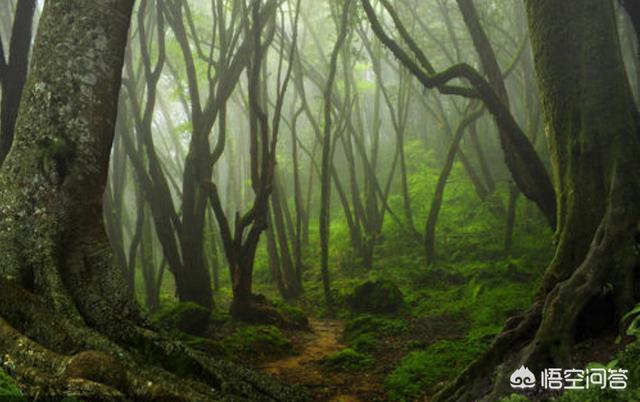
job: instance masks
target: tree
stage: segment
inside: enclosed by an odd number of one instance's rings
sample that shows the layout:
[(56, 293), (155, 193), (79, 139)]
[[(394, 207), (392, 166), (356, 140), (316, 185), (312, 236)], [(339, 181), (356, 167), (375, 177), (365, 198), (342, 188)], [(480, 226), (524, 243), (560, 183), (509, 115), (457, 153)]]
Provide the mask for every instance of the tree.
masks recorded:
[[(514, 180), (524, 195), (536, 203), (545, 216), (551, 227), (556, 226), (556, 207), (554, 201), (554, 189), (542, 162), (513, 116), (490, 84), (470, 65), (463, 63), (456, 64), (440, 72), (436, 72), (432, 64), (408, 33), (402, 22), (387, 0), (380, 0), (386, 10), (392, 18), (395, 26), (417, 62), (394, 40), (386, 34), (369, 0), (361, 0), (364, 10), (375, 34), (426, 89), (437, 89), (440, 93), (480, 99), (491, 114), (500, 130), (500, 137), (504, 153), (505, 160)], [(458, 78), (468, 81), (471, 87), (452, 85), (451, 81)]]
[(324, 295), (326, 304), (330, 309), (333, 304), (330, 285), (329, 268), (329, 245), (330, 191), (331, 187), (330, 174), (331, 163), (332, 107), (331, 97), (337, 68), (338, 55), (347, 35), (348, 29), (350, 0), (346, 0), (343, 7), (342, 16), (340, 20), (339, 34), (331, 54), (330, 61), (329, 74), (323, 95), (324, 107), (324, 127), (322, 145), (321, 180), (321, 199), (319, 220), (319, 224), (321, 248), (321, 273)]
[[(72, 317), (81, 317), (92, 324), (110, 326), (108, 321), (116, 315), (129, 316), (135, 312), (127, 286), (122, 286), (120, 275), (112, 270), (111, 251), (102, 222), (102, 199), (107, 173), (116, 112), (123, 53), (132, 1), (120, 0), (106, 12), (105, 20), (114, 20), (110, 26), (99, 20), (92, 29), (74, 21), (85, 14), (98, 20), (99, 7), (82, 6), (73, 1), (48, 3), (47, 14), (42, 20), (31, 66), (32, 70), (24, 94), (24, 105), (17, 120), (15, 142), (0, 175), (0, 202), (3, 206), (1, 217), (2, 231), (0, 244), (3, 274), (16, 278), (18, 282), (47, 300), (53, 308)], [(69, 11), (72, 5), (80, 10)]]
[[(157, 331), (143, 318), (116, 264), (103, 223), (102, 197), (105, 188), (114, 131), (125, 48), (133, 0), (118, 0), (100, 4), (82, 0), (59, 0), (46, 2), (34, 47), (32, 60), (16, 125), (14, 145), (0, 173), (0, 332), (0, 350), (16, 363), (16, 372), (33, 396), (53, 392), (65, 394), (71, 392), (90, 400), (112, 394), (114, 399), (149, 400), (219, 400), (222, 392), (235, 395), (239, 400), (274, 401), (299, 399), (280, 386), (237, 367), (212, 360)], [(129, 384), (104, 384), (81, 380), (79, 390), (71, 390), (58, 371), (69, 363), (68, 356), (87, 349), (100, 356), (112, 354), (108, 361), (117, 360), (112, 369), (121, 374)]]
[[(545, 272), (538, 300), (530, 310), (509, 320), (488, 351), (466, 369), (457, 380), (436, 396), (438, 401), (478, 400), (493, 400), (507, 391), (510, 372), (524, 364), (535, 372), (544, 367), (571, 367), (572, 350), (579, 337), (592, 337), (607, 329), (616, 330), (620, 319), (639, 299), (637, 291), (639, 258), (637, 251), (640, 216), (640, 163), (635, 155), (640, 151), (638, 116), (622, 59), (613, 4), (608, 1), (579, 0), (570, 3), (547, 0), (527, 0), (526, 5), (532, 46), (549, 142), (558, 209), (557, 246), (555, 256)], [(599, 303), (609, 310), (605, 314), (594, 312), (593, 303)], [(609, 318), (603, 325), (598, 319), (597, 313)]]
[[(269, 7), (275, 7), (275, 1), (261, 6), (260, 2), (253, 2), (248, 11), (252, 16), (252, 25), (248, 34), (253, 44), (249, 65), (247, 69), (249, 114), (249, 136), (251, 167), (250, 171), (251, 187), (255, 195), (250, 209), (242, 215), (237, 212), (232, 226), (223, 209), (220, 195), (216, 183), (207, 182), (209, 201), (217, 220), (231, 276), (233, 297), (230, 310), (234, 317), (251, 321), (275, 320), (270, 306), (263, 305), (262, 300), (252, 293), (254, 260), (261, 233), (267, 229), (269, 218), (269, 202), (275, 183), (276, 149), (283, 105), (293, 67), (292, 58), (297, 36), (297, 15), (293, 25), (292, 45), (287, 55), (289, 62), (283, 72), (286, 49), (283, 43), (280, 49), (276, 82), (276, 90), (277, 94), (271, 123), (266, 110), (266, 99), (264, 82), (266, 75), (262, 68), (265, 61), (266, 51), (273, 38), (274, 31), (273, 24), (274, 13), (269, 11)], [(295, 6), (299, 13), (300, 0)]]

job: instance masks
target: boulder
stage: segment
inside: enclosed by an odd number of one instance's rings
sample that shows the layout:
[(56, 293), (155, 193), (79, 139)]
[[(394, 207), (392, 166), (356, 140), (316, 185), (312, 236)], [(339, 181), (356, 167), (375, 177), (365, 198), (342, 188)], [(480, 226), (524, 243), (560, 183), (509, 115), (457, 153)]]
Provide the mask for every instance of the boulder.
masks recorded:
[(210, 312), (205, 308), (194, 302), (181, 302), (168, 308), (163, 309), (155, 315), (155, 319), (162, 324), (192, 335), (203, 335), (208, 327)]
[(399, 311), (404, 305), (403, 294), (395, 283), (389, 281), (379, 280), (377, 281), (368, 281), (357, 287), (352, 295), (348, 297), (347, 301), (354, 313), (394, 313)]

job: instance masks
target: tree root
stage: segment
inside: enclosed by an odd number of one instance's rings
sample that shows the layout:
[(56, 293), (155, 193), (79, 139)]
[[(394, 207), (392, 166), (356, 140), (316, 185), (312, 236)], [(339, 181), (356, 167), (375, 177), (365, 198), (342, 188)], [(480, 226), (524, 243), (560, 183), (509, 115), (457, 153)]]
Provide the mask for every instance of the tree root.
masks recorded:
[(609, 294), (615, 302), (615, 315), (618, 320), (637, 302), (638, 295), (634, 288), (640, 265), (636, 241), (639, 218), (636, 206), (625, 201), (632, 198), (622, 196), (612, 201), (594, 236), (587, 256), (568, 279), (557, 284), (548, 294), (541, 296), (540, 300), (525, 314), (509, 320), (488, 350), (477, 360), (467, 367), (457, 379), (439, 392), (434, 398), (435, 402), (494, 401), (512, 392), (509, 383), (511, 373), (522, 364), (535, 373), (547, 367), (569, 368), (572, 364), (572, 352), (576, 335), (576, 324), (589, 312), (584, 309), (593, 298)]
[[(304, 401), (302, 390), (282, 385), (269, 378), (232, 364), (215, 360), (174, 340), (166, 334), (152, 330), (145, 323), (138, 325), (132, 322), (121, 322), (116, 325), (117, 338), (105, 336), (100, 332), (87, 326), (80, 327), (66, 318), (52, 311), (32, 294), (6, 279), (0, 279), (0, 291), (3, 295), (3, 302), (0, 306), (0, 354), (27, 397), (44, 396), (60, 399), (64, 396), (74, 396), (87, 400), (126, 401)], [(106, 366), (112, 370), (98, 370), (97, 366)], [(121, 377), (116, 373), (123, 371)]]

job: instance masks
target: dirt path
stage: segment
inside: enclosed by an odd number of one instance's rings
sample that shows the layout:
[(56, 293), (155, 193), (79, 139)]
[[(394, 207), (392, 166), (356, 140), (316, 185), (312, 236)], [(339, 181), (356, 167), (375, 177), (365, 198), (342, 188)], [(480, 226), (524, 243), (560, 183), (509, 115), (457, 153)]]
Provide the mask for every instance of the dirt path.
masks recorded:
[(266, 363), (261, 367), (262, 371), (275, 376), (287, 382), (301, 385), (306, 387), (313, 398), (318, 401), (343, 402), (360, 402), (373, 400), (364, 396), (374, 392), (374, 383), (367, 373), (337, 373), (322, 366), (322, 359), (346, 347), (338, 340), (344, 328), (344, 322), (337, 320), (314, 319), (310, 318), (310, 325), (312, 333), (308, 334), (300, 354), (286, 357)]

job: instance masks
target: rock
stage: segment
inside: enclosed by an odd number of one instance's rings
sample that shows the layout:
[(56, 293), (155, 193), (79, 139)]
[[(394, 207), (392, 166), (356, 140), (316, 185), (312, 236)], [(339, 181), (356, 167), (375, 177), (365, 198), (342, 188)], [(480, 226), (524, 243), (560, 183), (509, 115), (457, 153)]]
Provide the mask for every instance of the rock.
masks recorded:
[(208, 328), (210, 313), (207, 309), (194, 302), (181, 302), (168, 308), (163, 309), (156, 314), (154, 319), (160, 323), (192, 335), (203, 335)]
[(236, 319), (254, 324), (273, 325), (284, 325), (285, 321), (284, 317), (264, 295), (258, 294), (252, 294), (247, 303), (239, 304), (234, 301), (233, 300), (230, 306), (230, 315)]
[(64, 376), (67, 380), (78, 379), (88, 380), (92, 382), (99, 383), (123, 392), (127, 392), (128, 384), (126, 370), (124, 366), (114, 357), (104, 352), (90, 350), (81, 352), (73, 356), (69, 361), (65, 369)]
[(358, 313), (394, 313), (399, 311), (404, 305), (404, 301), (402, 293), (395, 283), (388, 281), (378, 280), (380, 281), (369, 281), (357, 287), (354, 292), (347, 300), (353, 312)]
[(284, 302), (274, 301), (273, 305), (281, 316), (283, 320), (282, 327), (286, 328), (304, 330), (310, 330), (309, 320), (307, 315), (305, 313), (301, 308), (290, 305)]

